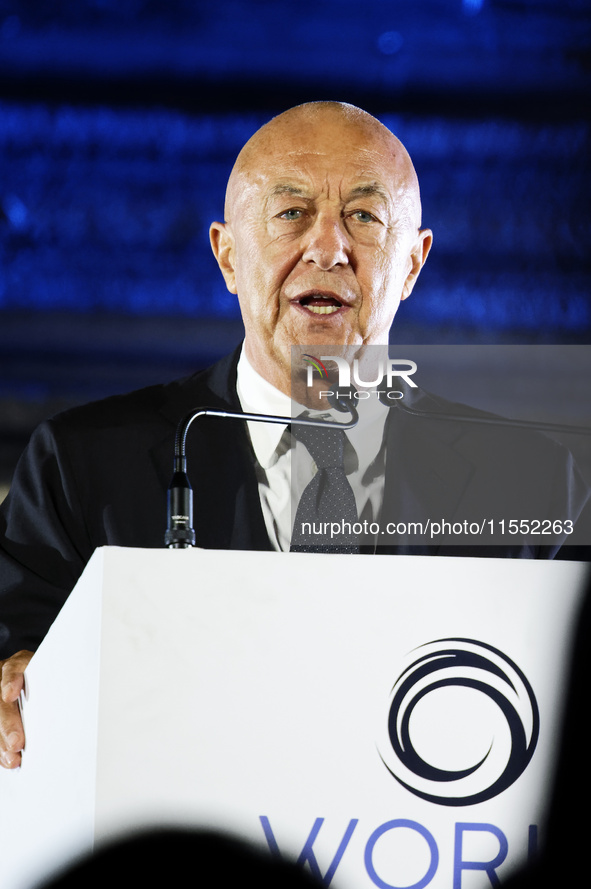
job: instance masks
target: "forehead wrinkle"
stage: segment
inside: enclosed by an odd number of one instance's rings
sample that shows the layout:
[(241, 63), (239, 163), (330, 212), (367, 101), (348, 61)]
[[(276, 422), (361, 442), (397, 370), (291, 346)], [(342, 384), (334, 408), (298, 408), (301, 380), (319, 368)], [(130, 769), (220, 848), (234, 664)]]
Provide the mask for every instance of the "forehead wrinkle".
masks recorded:
[[(312, 183), (304, 183), (294, 184), (287, 181), (282, 182), (278, 182), (269, 189), (266, 196), (266, 200), (268, 201), (277, 196), (288, 195), (301, 198), (307, 201), (313, 201), (318, 199), (322, 193), (322, 189), (318, 193), (318, 188)], [(324, 185), (327, 195), (330, 196), (330, 185), (327, 177)]]

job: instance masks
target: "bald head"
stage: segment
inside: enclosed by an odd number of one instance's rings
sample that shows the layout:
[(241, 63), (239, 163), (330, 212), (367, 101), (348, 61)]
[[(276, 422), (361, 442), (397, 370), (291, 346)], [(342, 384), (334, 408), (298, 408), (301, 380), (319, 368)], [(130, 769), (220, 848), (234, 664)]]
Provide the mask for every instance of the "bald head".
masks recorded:
[(240, 151), (228, 181), (224, 211), (226, 222), (231, 220), (234, 208), (244, 188), (271, 159), (280, 156), (294, 158), (312, 149), (322, 150), (323, 145), (328, 145), (336, 153), (339, 144), (358, 146), (359, 158), (370, 151), (379, 153), (390, 168), (395, 182), (400, 209), (408, 218), (410, 224), (418, 230), (421, 220), (421, 209), (419, 183), (412, 161), (405, 147), (393, 133), (371, 114), (351, 104), (332, 101), (318, 101), (295, 106), (273, 118), (256, 132)]

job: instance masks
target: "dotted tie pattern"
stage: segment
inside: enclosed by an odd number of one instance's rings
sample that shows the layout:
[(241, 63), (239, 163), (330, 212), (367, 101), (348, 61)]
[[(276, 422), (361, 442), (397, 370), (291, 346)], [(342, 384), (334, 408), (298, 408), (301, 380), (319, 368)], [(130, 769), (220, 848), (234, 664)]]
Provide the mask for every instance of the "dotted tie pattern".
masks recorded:
[(359, 521), (354, 494), (345, 473), (343, 461), (345, 433), (341, 430), (292, 424), (292, 434), (305, 445), (317, 466), (316, 474), (303, 491), (297, 508), (292, 536), (291, 552), (359, 553), (357, 537), (353, 532), (353, 525)]

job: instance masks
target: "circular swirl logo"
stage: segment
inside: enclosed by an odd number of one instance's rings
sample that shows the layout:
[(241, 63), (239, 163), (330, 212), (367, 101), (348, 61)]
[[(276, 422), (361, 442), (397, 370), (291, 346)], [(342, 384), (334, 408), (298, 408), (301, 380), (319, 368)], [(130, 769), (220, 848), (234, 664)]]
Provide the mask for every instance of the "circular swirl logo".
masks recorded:
[(529, 764), (535, 750), (539, 733), (539, 710), (531, 685), (519, 667), (501, 651), (486, 643), (464, 638), (446, 638), (427, 643), (411, 652), (410, 662), (401, 672), (390, 693), (387, 724), (377, 748), (382, 761), (392, 776), (405, 788), (422, 799), (442, 805), (455, 806), (477, 804), (496, 796), (513, 784)]

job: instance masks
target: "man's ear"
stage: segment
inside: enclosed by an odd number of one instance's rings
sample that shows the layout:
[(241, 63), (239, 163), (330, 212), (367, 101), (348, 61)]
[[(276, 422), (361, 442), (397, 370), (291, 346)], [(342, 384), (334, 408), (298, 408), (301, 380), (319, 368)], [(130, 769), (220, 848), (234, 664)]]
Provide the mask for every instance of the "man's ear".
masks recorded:
[(417, 239), (409, 257), (409, 271), (406, 279), (404, 285), (401, 298), (403, 300), (410, 296), (420, 272), (426, 260), (431, 248), (433, 240), (433, 235), (430, 229), (419, 230)]
[(210, 243), (215, 257), (223, 276), (228, 290), (233, 294), (237, 293), (234, 263), (234, 239), (228, 223), (213, 222), (210, 227)]

